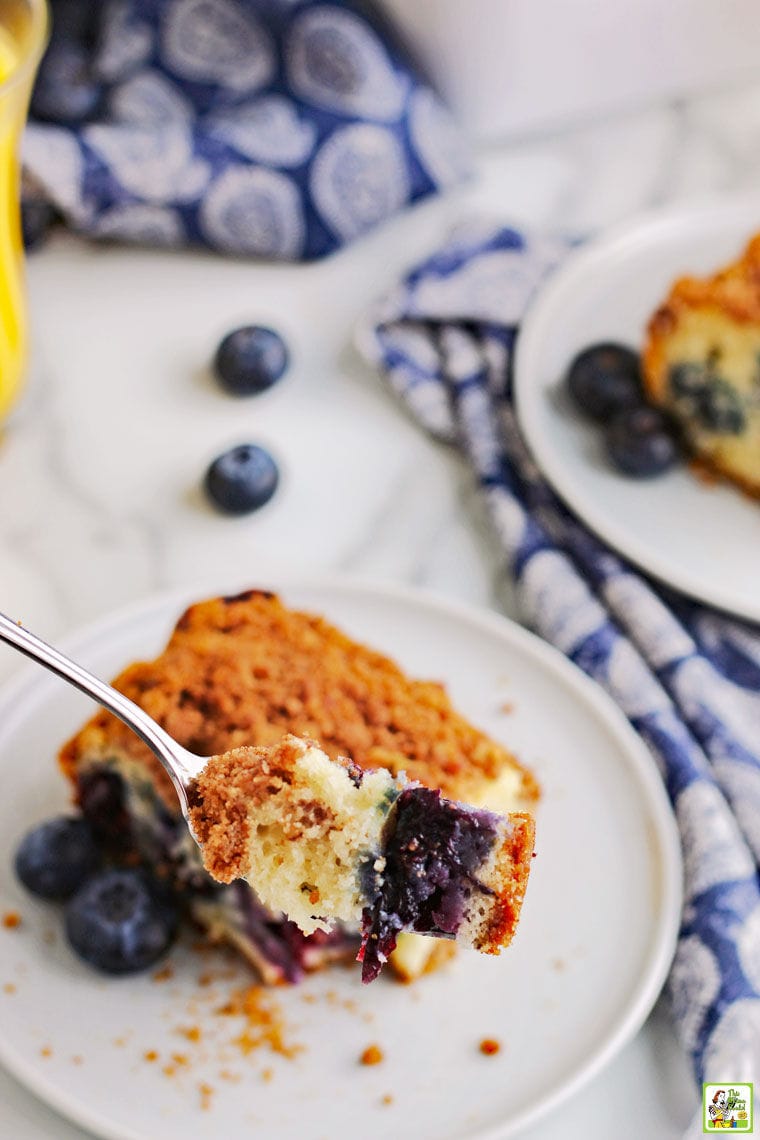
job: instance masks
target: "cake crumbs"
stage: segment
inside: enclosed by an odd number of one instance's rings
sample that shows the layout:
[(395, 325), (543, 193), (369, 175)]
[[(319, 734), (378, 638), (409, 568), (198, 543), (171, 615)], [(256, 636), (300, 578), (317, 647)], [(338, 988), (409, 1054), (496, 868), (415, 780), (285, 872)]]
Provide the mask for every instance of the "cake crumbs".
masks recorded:
[(213, 1087), (202, 1081), (198, 1086), (200, 1097), (200, 1106), (202, 1110), (207, 1111), (211, 1106), (211, 1101), (214, 1091)]
[(195, 1026), (183, 1027), (178, 1027), (176, 1032), (191, 1042), (196, 1043), (201, 1040), (202, 1033), (200, 1027), (193, 1025)]
[(566, 968), (566, 962), (561, 958), (553, 958), (551, 964), (552, 968), (557, 972), (563, 972)]
[(9, 995), (17, 994), (17, 988), (15, 984), (11, 982), (8, 982), (3, 985), (3, 992)]
[(174, 967), (170, 964), (169, 963), (152, 974), (152, 982), (161, 983), (172, 979), (175, 975)]
[(272, 1052), (291, 1059), (304, 1050), (302, 1045), (288, 1043), (285, 1039), (286, 1028), (279, 1008), (269, 994), (265, 994), (263, 988), (257, 984), (234, 989), (229, 1000), (215, 1011), (218, 1015), (244, 1017), (246, 1021), (246, 1029), (231, 1042), (238, 1047), (243, 1055), (248, 1055), (262, 1046), (267, 1046)]
[(702, 460), (698, 457), (691, 457), (688, 462), (687, 465), (691, 473), (703, 486), (710, 487), (716, 486), (720, 481), (719, 475), (713, 470)]
[(82, 1065), (84, 1061), (84, 1058), (78, 1054), (71, 1057), (71, 1063), (77, 1066)]
[(274, 1073), (272, 1069), (268, 1067), (261, 1071), (261, 1078), (264, 1083), (269, 1083), (273, 1080)]
[(499, 712), (505, 715), (511, 715), (515, 710), (515, 706), (514, 702), (510, 701), (502, 701), (498, 707)]
[(389, 1106), (393, 1104), (394, 1100), (392, 1094), (387, 1093), (382, 1096), (381, 1100), (381, 1104), (385, 1106)]
[(484, 1038), (479, 1045), (480, 1052), (485, 1055), (490, 1056), (498, 1054), (501, 1049), (501, 1045), (499, 1041), (493, 1038)]
[[(231, 1083), (236, 1084), (240, 1082), (242, 1078), (240, 1073), (234, 1072), (228, 1069), (221, 1069), (218, 1074), (219, 1079)], [(271, 1070), (265, 1070), (265, 1072), (271, 1072)]]
[(46, 1045), (40, 1049), (40, 1055), (44, 1058), (49, 1058), (53, 1056), (53, 1051), (50, 1046)]
[(3, 914), (2, 921), (3, 927), (9, 930), (18, 929), (22, 924), (22, 920), (20, 914), (15, 911), (8, 911)]
[(143, 1052), (143, 1058), (146, 1062), (151, 1063), (157, 1061), (159, 1056), (158, 1052), (154, 1049), (150, 1049)]
[(372, 1044), (363, 1051), (360, 1057), (360, 1061), (362, 1065), (369, 1066), (375, 1065), (380, 1063), (385, 1059), (383, 1051), (376, 1044)]
[(178, 1071), (188, 1067), (189, 1061), (186, 1055), (178, 1053), (172, 1053), (170, 1062), (163, 1066), (162, 1072), (168, 1077), (173, 1077)]

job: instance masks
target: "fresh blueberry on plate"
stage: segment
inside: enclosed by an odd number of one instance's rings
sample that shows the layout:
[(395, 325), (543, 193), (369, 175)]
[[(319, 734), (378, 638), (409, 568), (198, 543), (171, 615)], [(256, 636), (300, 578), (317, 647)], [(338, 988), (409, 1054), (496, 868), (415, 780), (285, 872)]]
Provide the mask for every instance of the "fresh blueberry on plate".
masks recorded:
[(606, 342), (593, 345), (585, 349), (574, 358), (567, 373), (567, 386), (574, 401), (580, 410), (595, 420), (603, 421), (620, 411), (641, 405), (644, 401), (638, 354), (626, 346), (611, 342)]
[(117, 975), (140, 972), (156, 962), (167, 950), (175, 937), (178, 921), (176, 907), (137, 869), (111, 869), (94, 876), (67, 903), (65, 911), (65, 928), (68, 939), (75, 952), (88, 963), (104, 973)]
[(90, 825), (83, 818), (62, 816), (45, 822), (35, 827), (24, 836), (16, 852), (15, 869), (19, 879), (30, 892), (47, 899), (56, 900), (69, 898), (100, 866), (100, 854)]
[(232, 448), (213, 461), (206, 473), (204, 485), (209, 498), (219, 510), (232, 515), (242, 515), (257, 510), (268, 502), (275, 493), (279, 480), (278, 467), (269, 452), (257, 444), (245, 443)]
[(266, 327), (252, 325), (239, 328), (229, 333), (219, 345), (214, 360), (214, 371), (221, 385), (232, 394), (244, 396), (263, 392), (277, 382), (285, 372), (289, 361), (288, 350), (281, 336), (275, 331)]
[(650, 407), (639, 407), (618, 412), (607, 428), (605, 439), (608, 454), (615, 467), (624, 474), (638, 478), (647, 478), (655, 476), (671, 468), (680, 459), (680, 449), (676, 435), (667, 417), (658, 410)]

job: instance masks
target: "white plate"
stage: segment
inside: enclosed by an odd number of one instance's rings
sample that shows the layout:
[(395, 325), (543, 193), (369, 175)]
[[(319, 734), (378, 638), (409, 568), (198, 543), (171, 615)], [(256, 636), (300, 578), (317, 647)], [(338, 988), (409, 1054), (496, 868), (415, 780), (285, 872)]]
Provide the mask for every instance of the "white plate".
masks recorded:
[[(512, 947), (498, 960), (463, 951), (452, 965), (408, 988), (387, 978), (362, 989), (358, 969), (334, 969), (274, 995), (291, 1039), (306, 1048), (291, 1060), (259, 1050), (246, 1057), (228, 1043), (242, 1027), (211, 1012), (225, 1000), (225, 986), (200, 988), (197, 978), (206, 965), (187, 948), (173, 952), (175, 976), (163, 985), (147, 977), (106, 981), (79, 963), (65, 945), (56, 908), (33, 902), (13, 880), (12, 853), (25, 828), (64, 805), (65, 791), (53, 765), (56, 748), (81, 722), (91, 707), (79, 694), (39, 670), (18, 680), (0, 703), (0, 912), (18, 909), (24, 921), (18, 930), (0, 929), (0, 1060), (38, 1095), (87, 1128), (117, 1140), (201, 1140), (252, 1133), (284, 1140), (336, 1140), (355, 1134), (367, 1139), (510, 1137), (588, 1081), (640, 1027), (662, 986), (673, 951), (680, 914), (680, 853), (672, 814), (652, 759), (620, 713), (594, 685), (552, 649), (505, 619), (406, 590), (329, 581), (278, 585), (287, 603), (321, 612), (354, 636), (392, 654), (410, 673), (444, 680), (460, 710), (509, 746), (537, 773), (545, 789), (538, 818), (537, 852), (519, 932)], [(70, 653), (101, 674), (112, 675), (129, 660), (156, 654), (189, 597), (158, 598), (93, 627), (66, 643)], [(386, 1060), (372, 1068), (359, 1065), (359, 1054), (372, 1042), (381, 1046)], [(169, 1078), (161, 1070), (173, 1051), (186, 1055), (190, 1063)], [(477, 1047), (485, 1036), (499, 1039), (502, 1051), (488, 1058)], [(199, 1044), (180, 1037), (176, 1029), (196, 1023), (202, 1031)], [(200, 1083), (213, 1087), (208, 1110), (200, 1108)], [(219, 1074), (226, 1069), (242, 1078), (234, 1084)], [(152, 1064), (144, 1059), (146, 1049), (161, 1054)]]
[(594, 531), (624, 556), (664, 582), (700, 600), (753, 620), (760, 620), (760, 592), (757, 569), (760, 552), (760, 505), (726, 484), (707, 486), (684, 467), (651, 481), (636, 481), (617, 474), (603, 457), (600, 431), (583, 420), (564, 397), (560, 381), (574, 355), (582, 348), (600, 340), (618, 340), (639, 348), (647, 321), (679, 274), (708, 274), (734, 258), (760, 226), (760, 199), (752, 198), (655, 213), (619, 228), (575, 253), (539, 293), (520, 331), (515, 367), (515, 393), (518, 419), (537, 462), (558, 493)]

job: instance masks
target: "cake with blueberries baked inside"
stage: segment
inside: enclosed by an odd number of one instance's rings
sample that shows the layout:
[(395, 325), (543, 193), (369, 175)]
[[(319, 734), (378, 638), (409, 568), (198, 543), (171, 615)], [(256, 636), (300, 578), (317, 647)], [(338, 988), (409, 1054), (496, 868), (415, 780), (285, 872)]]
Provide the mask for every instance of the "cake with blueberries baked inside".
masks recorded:
[(690, 452), (713, 471), (729, 479), (754, 496), (760, 497), (760, 234), (752, 238), (740, 258), (708, 278), (685, 276), (677, 280), (649, 322), (643, 356), (643, 378), (649, 401), (666, 410), (677, 423)]
[(487, 953), (497, 953), (511, 941), (518, 920), (533, 854), (534, 822), (526, 812), (505, 816), (445, 799), (437, 792), (382, 769), (364, 770), (345, 757), (334, 761), (314, 743), (288, 734), (270, 748), (245, 746), (211, 758), (188, 788), (190, 826), (201, 848), (205, 870), (223, 884), (244, 878), (266, 908), (280, 910), (306, 934), (331, 931), (337, 922), (360, 931), (363, 981), (375, 980), (404, 930), (454, 939)]
[[(354, 874), (352, 904), (343, 901), (327, 916), (319, 903), (328, 881), (315, 882), (317, 867), (291, 869), (302, 906), (294, 923), (274, 890), (243, 863), (233, 847), (227, 849), (228, 873), (221, 872), (219, 834), (206, 836), (205, 852), (220, 882), (210, 874), (183, 818), (170, 779), (148, 748), (114, 716), (101, 710), (61, 749), (60, 760), (82, 812), (113, 857), (159, 870), (210, 942), (227, 942), (240, 950), (267, 983), (292, 982), (334, 960), (354, 958), (365, 936), (364, 975), (371, 978), (388, 953), (393, 969), (407, 981), (445, 960), (453, 953), (450, 938), (429, 938), (413, 931), (459, 936), (487, 950), (506, 944), (516, 921), (532, 848), (532, 822), (525, 817), (540, 795), (535, 779), (511, 754), (457, 713), (440, 683), (409, 679), (393, 661), (352, 639), (319, 616), (289, 609), (271, 593), (253, 590), (234, 597), (216, 598), (191, 606), (179, 620), (163, 652), (154, 661), (132, 664), (113, 684), (142, 707), (182, 745), (199, 755), (215, 756), (241, 749), (254, 760), (239, 779), (253, 782), (262, 762), (257, 749), (283, 749), (285, 733), (320, 745), (291, 744), (290, 768), (302, 753), (324, 755), (316, 775), (341, 774), (340, 796), (329, 807), (345, 823), (349, 804), (366, 795), (375, 831), (343, 836), (364, 867), (358, 896)], [(401, 889), (412, 872), (431, 889), (425, 898)], [(202, 836), (203, 797), (214, 792), (196, 787), (196, 832)], [(382, 876), (375, 866), (390, 856), (391, 870)], [(417, 841), (406, 852), (399, 837)], [(470, 878), (466, 893), (460, 873)], [(235, 780), (225, 783), (234, 797)], [(318, 810), (312, 820), (319, 836)], [(454, 858), (446, 865), (444, 846)]]

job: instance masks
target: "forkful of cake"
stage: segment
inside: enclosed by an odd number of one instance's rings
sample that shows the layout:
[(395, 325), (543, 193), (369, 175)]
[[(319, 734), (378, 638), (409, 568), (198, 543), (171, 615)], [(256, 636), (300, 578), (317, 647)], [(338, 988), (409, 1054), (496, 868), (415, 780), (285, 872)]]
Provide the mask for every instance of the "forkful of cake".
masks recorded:
[(0, 638), (101, 704), (137, 734), (166, 769), (208, 873), (221, 883), (244, 878), (266, 906), (283, 912), (307, 934), (339, 923), (361, 929), (362, 981), (376, 978), (403, 931), (455, 939), (488, 954), (498, 954), (515, 934), (529, 874), (535, 838), (533, 817), (521, 812), (504, 815), (444, 798), (440, 793), (382, 769), (364, 770), (347, 758), (333, 760), (313, 741), (288, 734), (271, 747), (244, 746), (206, 758), (185, 749), (136, 703), (8, 617), (0, 613)]

